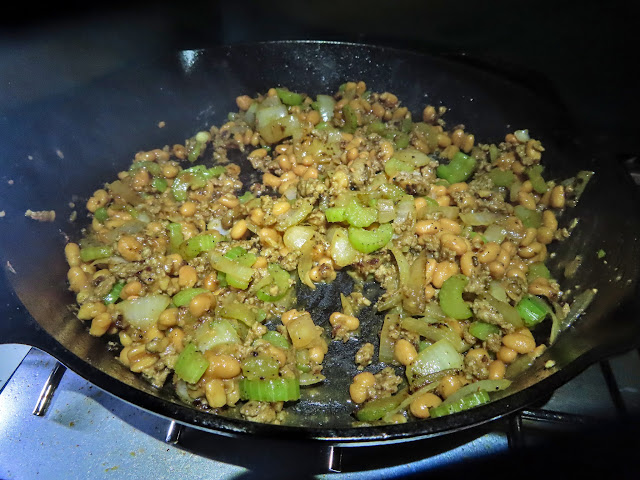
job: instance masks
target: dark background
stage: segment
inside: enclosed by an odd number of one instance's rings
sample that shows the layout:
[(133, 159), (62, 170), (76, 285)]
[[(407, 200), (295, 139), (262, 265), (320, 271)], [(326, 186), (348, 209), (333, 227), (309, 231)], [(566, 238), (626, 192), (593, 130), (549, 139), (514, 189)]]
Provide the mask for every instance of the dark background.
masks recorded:
[(52, 2), (42, 3), (12, 2), (0, 17), (0, 108), (69, 88), (75, 84), (146, 57), (158, 55), (169, 49), (187, 49), (249, 41), (284, 39), (321, 39), (357, 41), (389, 45), (439, 54), (461, 55), (500, 70), (560, 98), (570, 110), (578, 126), (596, 146), (619, 155), (636, 154), (639, 148), (637, 111), (640, 106), (637, 93), (635, 16), (628, 1), (541, 1), (519, 2), (498, 0), (493, 2), (432, 0), (420, 1), (405, 0), (354, 2), (327, 0), (190, 1), (179, 2), (134, 0), (129, 2)]

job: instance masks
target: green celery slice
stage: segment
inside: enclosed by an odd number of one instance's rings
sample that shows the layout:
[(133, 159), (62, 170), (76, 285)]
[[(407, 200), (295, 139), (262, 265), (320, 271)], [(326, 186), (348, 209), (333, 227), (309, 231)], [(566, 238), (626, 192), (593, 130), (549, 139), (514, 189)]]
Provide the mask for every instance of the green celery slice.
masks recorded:
[(295, 378), (258, 379), (252, 380), (246, 379), (241, 379), (239, 383), (241, 398), (245, 400), (251, 400), (267, 402), (290, 401), (298, 400), (300, 397), (300, 387), (299, 380)]
[(363, 253), (371, 253), (384, 247), (393, 238), (393, 228), (390, 223), (380, 225), (376, 230), (364, 230), (366, 229), (351, 226), (348, 230), (349, 241), (355, 249)]
[(458, 401), (446, 404), (442, 404), (436, 407), (430, 408), (430, 417), (435, 418), (467, 410), (491, 401), (489, 395), (485, 390), (480, 390), (480, 391), (472, 393), (459, 399)]
[(383, 418), (385, 414), (398, 408), (403, 401), (410, 395), (407, 387), (396, 394), (391, 396), (375, 399), (365, 404), (357, 410), (356, 415), (357, 419), (361, 421), (368, 422), (374, 421)]
[(489, 335), (499, 333), (500, 329), (495, 325), (480, 321), (474, 321), (469, 326), (469, 333), (475, 337), (483, 341), (488, 339)]
[(458, 320), (470, 318), (473, 314), (469, 306), (462, 298), (462, 294), (469, 280), (466, 276), (459, 274), (451, 277), (444, 282), (440, 290), (439, 297), (440, 306), (446, 315)]
[(200, 294), (210, 292), (206, 289), (202, 288), (189, 288), (180, 291), (173, 296), (172, 299), (173, 304), (177, 307), (185, 306), (189, 304), (194, 297)]
[(106, 258), (111, 256), (113, 252), (110, 246), (92, 246), (90, 247), (85, 247), (80, 249), (80, 257), (83, 262), (90, 262), (99, 259)]
[(183, 350), (178, 357), (174, 369), (177, 376), (186, 382), (193, 384), (199, 381), (202, 376), (209, 366), (209, 362), (203, 354), (198, 351), (193, 343), (189, 343)]

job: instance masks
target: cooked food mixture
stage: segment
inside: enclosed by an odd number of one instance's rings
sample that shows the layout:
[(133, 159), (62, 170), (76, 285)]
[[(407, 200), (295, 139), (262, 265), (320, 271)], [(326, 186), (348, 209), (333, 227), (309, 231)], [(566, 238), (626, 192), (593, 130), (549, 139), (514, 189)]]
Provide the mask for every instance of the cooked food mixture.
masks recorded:
[[(323, 386), (323, 364), (330, 342), (357, 342), (350, 392), (355, 424), (395, 423), (455, 413), (489, 401), (491, 392), (507, 388), (515, 371), (530, 364), (554, 340), (566, 320), (569, 307), (562, 302), (560, 288), (545, 265), (550, 244), (567, 238), (570, 232), (558, 226), (558, 215), (577, 198), (588, 178), (587, 172), (561, 183), (546, 178), (541, 161), (545, 148), (524, 129), (509, 133), (498, 143), (482, 144), (462, 125), (446, 126), (443, 107), (426, 106), (418, 120), (391, 92), (373, 93), (361, 81), (344, 83), (334, 95), (309, 95), (275, 87), (257, 97), (240, 96), (226, 124), (199, 132), (181, 144), (136, 153), (132, 166), (93, 194), (86, 205), (93, 219), (80, 242), (66, 244), (69, 284), (77, 299), (77, 317), (90, 323), (89, 334), (118, 341), (120, 362), (158, 387), (171, 381), (179, 398), (201, 410), (238, 415), (253, 421), (284, 423), (288, 404), (297, 401), (308, 385)], [(328, 318), (316, 318), (295, 300), (297, 292), (331, 282), (339, 275), (350, 275), (356, 284)], [(384, 319), (376, 344), (359, 340), (362, 328), (358, 315), (363, 307), (375, 308)], [(362, 286), (377, 281), (384, 293), (371, 299)], [(546, 325), (544, 338), (531, 332), (541, 324)], [(258, 172), (257, 181), (242, 182), (240, 178)]]

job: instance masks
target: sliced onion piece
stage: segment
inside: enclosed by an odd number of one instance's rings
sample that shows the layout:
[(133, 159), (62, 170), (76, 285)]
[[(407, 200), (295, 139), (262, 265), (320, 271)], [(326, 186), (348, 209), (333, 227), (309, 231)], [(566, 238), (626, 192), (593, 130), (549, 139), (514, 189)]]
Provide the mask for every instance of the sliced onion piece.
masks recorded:
[(116, 304), (116, 308), (123, 314), (124, 318), (128, 323), (137, 328), (144, 329), (148, 328), (154, 324), (158, 319), (161, 313), (167, 308), (171, 301), (170, 297), (166, 295), (150, 295), (148, 296), (128, 299)]

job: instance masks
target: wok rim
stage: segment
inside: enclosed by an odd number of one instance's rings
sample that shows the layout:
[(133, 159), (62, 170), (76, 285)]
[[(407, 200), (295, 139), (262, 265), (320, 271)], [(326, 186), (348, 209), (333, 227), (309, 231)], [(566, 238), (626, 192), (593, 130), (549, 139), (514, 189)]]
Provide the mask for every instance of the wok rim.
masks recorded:
[[(51, 355), (68, 368), (90, 383), (100, 388), (107, 393), (141, 409), (181, 424), (217, 434), (241, 437), (247, 435), (255, 437), (296, 441), (315, 441), (323, 444), (354, 446), (411, 441), (451, 434), (483, 425), (523, 409), (550, 394), (590, 366), (606, 357), (640, 345), (640, 338), (634, 338), (624, 345), (602, 345), (588, 350), (551, 375), (518, 392), (468, 411), (422, 422), (416, 421), (398, 425), (355, 427), (310, 427), (264, 424), (215, 415), (169, 401), (138, 389), (100, 370), (66, 348), (40, 326), (25, 308), (25, 312), (31, 321), (32, 332), (25, 334), (17, 341), (36, 347)], [(232, 44), (166, 52), (160, 57), (173, 56), (185, 51), (212, 52), (229, 52), (236, 48), (267, 47), (272, 45), (347, 46), (365, 50), (393, 52), (408, 56), (429, 58), (443, 64), (458, 65), (491, 75), (492, 73), (476, 66), (470, 66), (444, 56), (403, 48), (365, 43), (330, 40), (278, 40), (276, 41), (240, 42)], [(615, 316), (631, 302), (631, 292), (618, 303), (618, 310), (609, 313)], [(638, 277), (636, 272), (631, 291), (637, 290)]]

